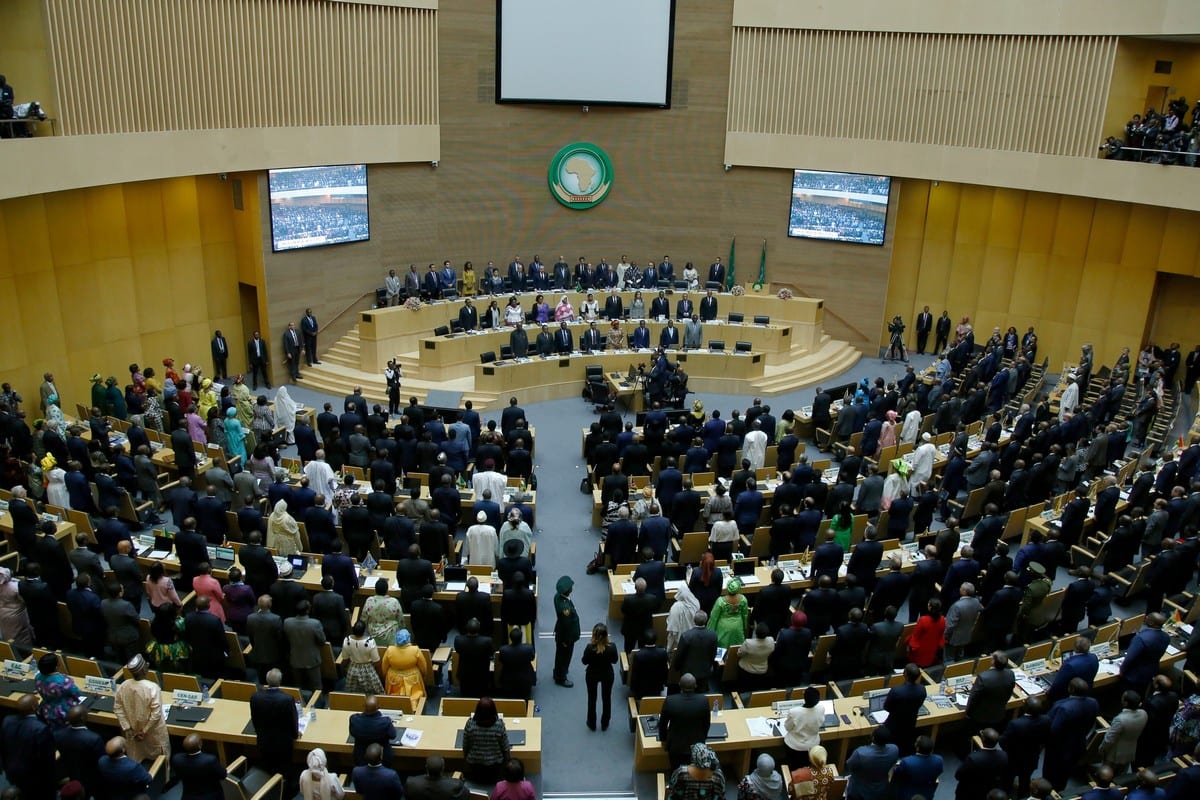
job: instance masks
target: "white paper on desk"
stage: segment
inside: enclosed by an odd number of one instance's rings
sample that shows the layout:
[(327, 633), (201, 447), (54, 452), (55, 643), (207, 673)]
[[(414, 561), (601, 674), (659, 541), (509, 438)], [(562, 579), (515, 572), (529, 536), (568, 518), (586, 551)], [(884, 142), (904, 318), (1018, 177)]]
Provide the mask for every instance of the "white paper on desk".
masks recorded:
[(166, 721), (169, 714), (171, 708), (171, 704), (163, 704), (161, 708), (162, 708), (162, 712), (164, 721)]
[(831, 715), (835, 714), (834, 703), (832, 700), (822, 700), (821, 705), (822, 711), (824, 715)]
[(310, 720), (307, 715), (303, 715), (299, 717), (298, 724), (298, 732), (300, 736), (303, 736), (309, 724)]
[(1181, 652), (1178, 648), (1173, 645), (1168, 644), (1166, 650), (1166, 654), (1172, 656), (1177, 654)]
[(1190, 636), (1193, 632), (1193, 625), (1184, 623), (1178, 626), (1179, 630), (1184, 634)]
[(758, 738), (771, 738), (781, 735), (776, 730), (772, 724), (773, 720), (767, 717), (746, 718), (746, 724), (751, 736)]
[(1026, 676), (1016, 678), (1016, 685), (1021, 688), (1024, 693), (1031, 696), (1043, 693), (1046, 689), (1037, 681)]
[(630, 581), (625, 581), (621, 583), (622, 594), (631, 594), (635, 593), (635, 587), (634, 582)]
[(1110, 661), (1100, 661), (1098, 668), (1098, 674), (1103, 675), (1119, 675), (1120, 671), (1120, 665)]
[(407, 728), (400, 741), (400, 745), (404, 747), (416, 747), (419, 743), (423, 735), (423, 731), (411, 728)]
[(169, 556), (169, 551), (161, 550), (153, 550), (145, 556), (152, 559), (158, 559), (160, 560)]
[(872, 712), (868, 717), (876, 724), (884, 724), (890, 714), (885, 710), (881, 710), (880, 711)]

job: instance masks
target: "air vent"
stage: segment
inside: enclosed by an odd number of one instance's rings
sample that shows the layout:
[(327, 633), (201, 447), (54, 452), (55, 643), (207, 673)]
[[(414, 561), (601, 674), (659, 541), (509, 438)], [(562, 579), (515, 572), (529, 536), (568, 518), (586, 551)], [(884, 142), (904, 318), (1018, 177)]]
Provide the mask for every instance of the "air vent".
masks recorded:
[(494, 68), (479, 68), (477, 78), (478, 85), (477, 94), (477, 102), (482, 103), (493, 103), (496, 98), (496, 74)]
[(1154, 73), (1167, 75), (1171, 74), (1173, 66), (1173, 62), (1168, 60), (1156, 60), (1155, 64)]

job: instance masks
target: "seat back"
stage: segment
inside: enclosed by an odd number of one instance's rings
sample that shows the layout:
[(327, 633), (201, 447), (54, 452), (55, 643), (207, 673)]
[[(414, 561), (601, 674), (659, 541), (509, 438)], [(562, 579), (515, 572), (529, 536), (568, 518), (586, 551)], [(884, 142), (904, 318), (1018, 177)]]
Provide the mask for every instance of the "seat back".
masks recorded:
[(710, 340), (708, 346), (711, 351), (723, 351), (725, 348), (725, 342), (721, 340)]
[(221, 682), (220, 695), (222, 699), (232, 700), (244, 702), (248, 702), (257, 689), (255, 684), (246, 682), (225, 680)]
[[(105, 677), (102, 670), (97, 662), (93, 659), (82, 658), (69, 655), (65, 657), (67, 667), (66, 672), (73, 677), (82, 678), (90, 676), (95, 677)], [(12, 658), (9, 654), (6, 658)]]
[(737, 341), (735, 344), (735, 352), (742, 353), (749, 353), (752, 349), (752, 344), (747, 341)]
[[(455, 697), (442, 697), (440, 711), (440, 716), (468, 717), (473, 714), (478, 703), (479, 698)], [(494, 702), (498, 713), (511, 717), (521, 718), (533, 716), (532, 702), (516, 699), (507, 699), (495, 698)]]
[[(366, 695), (358, 693), (340, 692), (330, 692), (327, 696), (330, 709), (357, 712), (361, 712), (364, 707)], [(376, 701), (381, 709), (398, 711), (407, 714), (413, 714), (415, 707), (411, 697), (407, 696), (383, 695), (376, 695)]]
[(165, 691), (172, 691), (179, 690), (200, 692), (201, 688), (199, 681), (196, 676), (174, 673), (162, 672), (160, 682), (161, 688)]
[(480, 362), (484, 364), (491, 363), (496, 361), (496, 355), (495, 351), (486, 351), (480, 354)]
[(744, 314), (737, 312), (730, 312), (727, 318), (729, 323), (742, 323), (744, 320)]
[(434, 329), (434, 336), (447, 336), (450, 332), (450, 328), (447, 326), (439, 326)]

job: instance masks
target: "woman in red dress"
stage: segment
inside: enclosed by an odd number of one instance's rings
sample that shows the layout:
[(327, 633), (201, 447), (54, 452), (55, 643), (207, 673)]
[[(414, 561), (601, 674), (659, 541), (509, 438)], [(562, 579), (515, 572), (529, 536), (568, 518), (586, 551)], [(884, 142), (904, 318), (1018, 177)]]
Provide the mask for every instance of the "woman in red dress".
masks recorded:
[(930, 666), (938, 660), (938, 653), (945, 643), (944, 633), (946, 624), (939, 599), (934, 598), (929, 601), (926, 612), (919, 617), (914, 630), (907, 644), (909, 660), (922, 668)]

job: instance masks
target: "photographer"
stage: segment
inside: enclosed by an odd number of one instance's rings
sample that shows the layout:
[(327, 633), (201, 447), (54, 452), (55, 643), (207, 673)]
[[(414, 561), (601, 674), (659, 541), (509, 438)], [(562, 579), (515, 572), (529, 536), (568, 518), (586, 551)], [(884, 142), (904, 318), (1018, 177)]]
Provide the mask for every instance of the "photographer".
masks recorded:
[(891, 336), (890, 345), (887, 357), (888, 360), (896, 360), (898, 352), (899, 354), (899, 359), (906, 363), (908, 362), (903, 336), (906, 327), (900, 315), (896, 315), (888, 326), (888, 330)]

